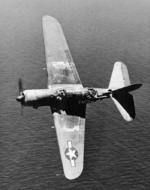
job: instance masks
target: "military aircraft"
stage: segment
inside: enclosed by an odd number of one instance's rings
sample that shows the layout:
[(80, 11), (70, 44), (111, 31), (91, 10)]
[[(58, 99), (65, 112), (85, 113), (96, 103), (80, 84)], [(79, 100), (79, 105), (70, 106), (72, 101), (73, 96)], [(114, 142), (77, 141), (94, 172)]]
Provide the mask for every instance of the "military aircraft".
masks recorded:
[(139, 88), (142, 84), (130, 84), (130, 81), (127, 68), (125, 64), (121, 62), (116, 62), (114, 65), (110, 81), (108, 88), (103, 89), (101, 88), (93, 88), (83, 87), (74, 63), (66, 41), (60, 24), (55, 18), (48, 16), (43, 16), (42, 20), (45, 48), (46, 61), (48, 78), (48, 85), (47, 89), (37, 89), (25, 90), (24, 91), (21, 78), (18, 82), (19, 94), (16, 99), (23, 106), (30, 106), (34, 108), (37, 108), (41, 106), (50, 106), (53, 115), (59, 147), (65, 177), (70, 180), (79, 177), (83, 169), (84, 159), (84, 141), (85, 127), (86, 109), (86, 105), (99, 100), (100, 101), (106, 98), (111, 98), (123, 117), (127, 121), (132, 121), (135, 117), (135, 111), (133, 97), (129, 92)]

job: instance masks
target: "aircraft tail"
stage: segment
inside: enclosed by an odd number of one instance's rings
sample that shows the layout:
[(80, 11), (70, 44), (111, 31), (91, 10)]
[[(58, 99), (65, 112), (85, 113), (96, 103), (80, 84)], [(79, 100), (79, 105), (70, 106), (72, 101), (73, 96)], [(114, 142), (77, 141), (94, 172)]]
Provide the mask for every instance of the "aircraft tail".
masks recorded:
[(140, 84), (136, 84), (130, 85), (130, 81), (128, 72), (127, 67), (124, 63), (120, 62), (116, 62), (114, 65), (108, 89), (111, 90), (111, 94), (110, 96), (124, 119), (127, 121), (132, 121), (135, 117), (135, 109), (133, 97), (129, 92), (137, 89), (142, 85)]

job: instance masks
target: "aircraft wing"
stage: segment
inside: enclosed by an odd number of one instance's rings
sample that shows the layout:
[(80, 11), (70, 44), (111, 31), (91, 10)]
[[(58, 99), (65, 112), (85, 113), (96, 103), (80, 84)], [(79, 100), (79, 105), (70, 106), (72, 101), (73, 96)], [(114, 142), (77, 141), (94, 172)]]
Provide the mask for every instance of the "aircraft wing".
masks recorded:
[(48, 76), (48, 88), (51, 88), (52, 85), (63, 84), (81, 84), (81, 82), (74, 63), (69, 49), (65, 38), (60, 24), (59, 23), (55, 18), (48, 16), (44, 16), (43, 19), (43, 29), (45, 48), (46, 60)]
[(65, 108), (61, 108), (57, 107), (57, 109), (55, 106), (51, 107), (53, 113), (55, 128), (56, 128), (57, 136), (60, 152), (63, 168), (66, 178), (71, 179), (69, 180), (74, 179), (80, 176), (82, 172), (83, 168), (84, 160), (84, 144), (85, 124), (85, 115), (86, 105), (80, 104), (76, 102), (72, 103), (66, 102), (68, 103), (64, 104)]
[[(51, 105), (51, 109), (53, 114), (55, 127), (56, 129), (58, 143), (64, 172), (66, 178), (70, 179), (74, 179), (78, 177), (81, 173), (83, 169), (84, 157), (84, 139), (85, 123), (85, 119), (86, 105), (80, 104), (75, 100), (74, 100), (68, 98), (64, 101)], [(57, 88), (55, 89), (64, 88), (68, 88), (74, 91), (83, 88), (78, 74), (63, 33), (61, 26), (55, 18), (48, 16), (43, 16), (43, 28), (45, 48), (46, 60), (48, 76), (48, 88)]]

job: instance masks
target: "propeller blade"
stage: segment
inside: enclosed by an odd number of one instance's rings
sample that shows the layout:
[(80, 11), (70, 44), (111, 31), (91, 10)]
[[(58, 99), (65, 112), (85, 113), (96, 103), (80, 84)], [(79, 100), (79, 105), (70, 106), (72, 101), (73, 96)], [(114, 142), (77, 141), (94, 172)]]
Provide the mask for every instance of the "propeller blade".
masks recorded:
[(19, 94), (16, 98), (17, 101), (20, 102), (21, 107), (20, 114), (23, 115), (24, 101), (25, 97), (23, 91), (24, 90), (23, 87), (23, 83), (21, 78), (19, 78), (18, 81), (18, 88)]
[(21, 94), (19, 93), (23, 91), (23, 83), (21, 78), (20, 77), (18, 81), (18, 86), (19, 94)]

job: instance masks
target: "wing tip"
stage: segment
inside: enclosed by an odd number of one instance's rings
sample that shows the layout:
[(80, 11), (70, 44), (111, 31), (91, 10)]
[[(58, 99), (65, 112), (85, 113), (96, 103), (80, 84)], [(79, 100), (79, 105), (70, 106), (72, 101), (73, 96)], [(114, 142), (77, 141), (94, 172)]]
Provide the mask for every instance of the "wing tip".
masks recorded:
[(79, 177), (80, 177), (83, 171), (83, 167), (81, 168), (80, 169), (78, 172), (73, 173), (64, 171), (64, 173), (65, 177), (69, 180), (74, 180)]
[(42, 15), (42, 21), (45, 22), (49, 22), (58, 23), (57, 19), (53, 17), (48, 15), (44, 15), (43, 17)]
[(114, 64), (114, 67), (123, 68), (123, 67), (127, 68), (127, 66), (124, 62), (120, 61), (116, 61)]

